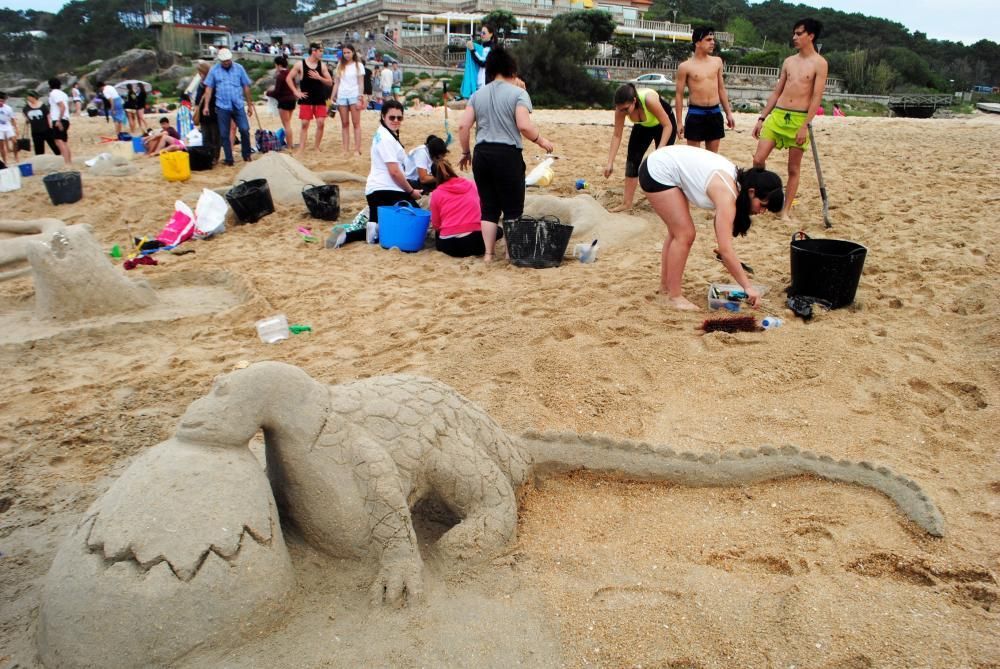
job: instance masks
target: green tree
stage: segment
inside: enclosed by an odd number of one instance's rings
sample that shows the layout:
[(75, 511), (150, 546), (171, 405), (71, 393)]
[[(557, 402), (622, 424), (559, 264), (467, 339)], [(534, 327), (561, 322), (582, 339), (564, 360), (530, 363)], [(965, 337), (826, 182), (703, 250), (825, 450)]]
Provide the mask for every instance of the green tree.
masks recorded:
[(892, 91), (898, 77), (897, 73), (889, 64), (882, 61), (874, 61), (869, 51), (859, 49), (850, 53), (846, 58), (844, 76), (848, 90), (853, 93), (884, 95)]
[(747, 54), (738, 60), (738, 65), (743, 65), (759, 67), (776, 67), (780, 68), (785, 58), (789, 55), (791, 50), (786, 50), (772, 49), (765, 51), (755, 51)]
[(123, 3), (112, 0), (76, 0), (64, 6), (50, 23), (47, 36), (40, 44), (44, 67), (51, 72), (63, 71), (95, 59), (106, 59), (132, 47), (146, 35), (145, 30), (127, 28), (120, 19), (119, 12), (123, 11)]
[(580, 31), (570, 30), (560, 22), (553, 21), (547, 28), (541, 29), (531, 26), (527, 36), (514, 47), (514, 53), (520, 66), (520, 75), (526, 83), (534, 103), (543, 106), (567, 106), (577, 104), (608, 106), (611, 102), (611, 88), (587, 74), (582, 64), (594, 56), (596, 49), (588, 43)]
[(744, 46), (759, 46), (762, 42), (762, 37), (753, 24), (747, 18), (740, 16), (736, 16), (726, 22), (724, 30), (734, 35), (734, 44)]
[(569, 31), (582, 33), (586, 38), (589, 44), (597, 44), (609, 41), (613, 35), (616, 25), (610, 13), (598, 10), (577, 10), (560, 14), (553, 19), (550, 25)]
[(615, 56), (619, 58), (628, 59), (633, 58), (640, 46), (638, 40), (632, 37), (625, 35), (615, 35), (610, 42), (615, 51)]
[[(676, 44), (665, 40), (651, 40), (641, 42), (641, 48), (646, 59), (658, 63), (665, 60), (679, 60), (675, 55), (675, 48)], [(685, 55), (688, 50), (685, 49)]]
[(511, 35), (518, 27), (518, 22), (514, 14), (507, 10), (497, 9), (485, 15), (482, 19), (482, 23), (488, 23), (494, 26), (499, 35)]

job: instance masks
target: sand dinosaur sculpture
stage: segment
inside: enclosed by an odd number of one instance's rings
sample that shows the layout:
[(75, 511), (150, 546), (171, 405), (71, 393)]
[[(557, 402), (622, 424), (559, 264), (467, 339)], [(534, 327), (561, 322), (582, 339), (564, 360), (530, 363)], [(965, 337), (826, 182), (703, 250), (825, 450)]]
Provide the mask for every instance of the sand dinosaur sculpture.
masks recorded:
[[(765, 448), (720, 456), (679, 453), (646, 444), (560, 434), (509, 435), (481, 409), (441, 382), (405, 375), (385, 376), (331, 386), (316, 381), (295, 366), (265, 361), (218, 378), (209, 394), (188, 406), (173, 437), (142, 454), (92, 507), (61, 545), (45, 583), (37, 630), (41, 659), (50, 667), (161, 665), (274, 621), (295, 579), (279, 521), (279, 507), (308, 543), (330, 554), (368, 559), (378, 568), (371, 591), (376, 602), (397, 603), (420, 596), (422, 566), (410, 510), (428, 499), (450, 511), (457, 521), (437, 542), (444, 555), (458, 558), (489, 556), (503, 549), (516, 535), (516, 488), (533, 477), (580, 468), (699, 486), (740, 485), (807, 474), (869, 487), (888, 495), (911, 520), (933, 536), (943, 535), (943, 521), (936, 507), (913, 481), (871, 464), (840, 461), (791, 448)], [(260, 428), (264, 431), (266, 474), (245, 446)]]
[(153, 289), (144, 279), (131, 279), (115, 268), (86, 227), (72, 226), (53, 232), (48, 242), (37, 240), (29, 243), (26, 252), (34, 277), (35, 289), (35, 316), (41, 319), (69, 320), (123, 312), (153, 304), (158, 300)]

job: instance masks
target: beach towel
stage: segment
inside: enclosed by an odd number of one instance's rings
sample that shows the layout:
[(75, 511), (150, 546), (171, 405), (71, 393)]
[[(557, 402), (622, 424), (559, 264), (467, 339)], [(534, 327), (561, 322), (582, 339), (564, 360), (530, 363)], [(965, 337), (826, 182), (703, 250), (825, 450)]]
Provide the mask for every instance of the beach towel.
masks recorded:
[(180, 137), (187, 137), (193, 128), (193, 119), (191, 109), (184, 105), (182, 105), (177, 109), (176, 120), (176, 127)]
[[(480, 67), (472, 57), (472, 53), (467, 48), (465, 59), (464, 72), (461, 89), (462, 98), (469, 99), (473, 93), (477, 90), (478, 77)], [(473, 47), (477, 55), (482, 59), (484, 50), (482, 45), (474, 43)]]

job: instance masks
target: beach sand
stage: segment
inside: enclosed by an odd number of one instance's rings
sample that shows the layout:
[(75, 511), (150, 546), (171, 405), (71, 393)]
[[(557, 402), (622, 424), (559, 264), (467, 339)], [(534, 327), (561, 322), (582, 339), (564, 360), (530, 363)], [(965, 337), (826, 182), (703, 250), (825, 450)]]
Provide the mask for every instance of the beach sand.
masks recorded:
[[(888, 499), (867, 489), (808, 478), (735, 488), (689, 488), (574, 474), (525, 490), (516, 541), (505, 555), (481, 565), (445, 564), (425, 545), (427, 603), (399, 611), (368, 607), (366, 568), (320, 554), (288, 532), (299, 585), (284, 624), (187, 658), (183, 666), (770, 667), (1000, 667), (1000, 473), (997, 405), (1000, 401), (1000, 261), (992, 248), (1000, 203), (1000, 117), (979, 115), (950, 119), (818, 118), (814, 126), (831, 205), (832, 230), (824, 230), (812, 157), (806, 153), (794, 227), (763, 214), (735, 249), (769, 291), (760, 314), (784, 317), (783, 327), (761, 333), (699, 335), (695, 329), (709, 313), (676, 313), (659, 305), (656, 292), (664, 227), (642, 200), (639, 233), (602, 245), (599, 261), (540, 271), (450, 258), (431, 250), (411, 255), (356, 243), (335, 251), (304, 242), (295, 228), (312, 225), (322, 240), (329, 224), (310, 219), (301, 203), (208, 241), (187, 242), (195, 254), (157, 256), (161, 264), (128, 272), (168, 288), (237, 286), (238, 305), (222, 301), (214, 314), (194, 294), (192, 314), (168, 311), (148, 320), (106, 318), (61, 328), (23, 325), (34, 295), (30, 276), (0, 283), (0, 327), (21, 333), (0, 341), (0, 668), (37, 666), (34, 643), (41, 584), (61, 539), (136, 455), (169, 436), (186, 405), (208, 391), (213, 378), (244, 361), (281, 360), (330, 384), (399, 371), (439, 378), (482, 406), (508, 431), (562, 430), (644, 440), (703, 454), (786, 443), (842, 458), (884, 464), (916, 480), (943, 511), (947, 534), (935, 540), (907, 520)], [(21, 191), (0, 194), (1, 218), (53, 217), (90, 225), (102, 246), (127, 245), (130, 234), (154, 234), (167, 222), (178, 197), (193, 207), (201, 188), (231, 184), (240, 166), (195, 173), (188, 183), (166, 183), (155, 159), (137, 158), (134, 177), (84, 177), (84, 200), (52, 207), (39, 176), (24, 179)], [(789, 282), (789, 240), (799, 226), (811, 236), (853, 240), (869, 249), (855, 305), (802, 322), (783, 307), (783, 289)], [(610, 111), (538, 111), (533, 116), (560, 156), (549, 193), (572, 198), (577, 178), (605, 208), (620, 203), (624, 148), (609, 181), (600, 176), (612, 132)], [(710, 213), (694, 210), (698, 233), (685, 275), (685, 293), (701, 306), (709, 283), (730, 280), (715, 258)], [(367, 174), (369, 156), (342, 158), (338, 121), (328, 122), (323, 154), (306, 154), (307, 168)], [(313, 331), (271, 346), (259, 342), (253, 323), (278, 312)], [(73, 120), (71, 142), (78, 161), (102, 150), (96, 138), (110, 131), (102, 119)], [(722, 153), (744, 167), (751, 161), (753, 116), (738, 115), (737, 128), (722, 143)], [(407, 117), (402, 132), (407, 148), (444, 129), (442, 111)], [(344, 219), (364, 206), (361, 185), (344, 188)], [(785, 153), (775, 152), (768, 166), (785, 176)], [(370, 140), (378, 116), (364, 113), (364, 136)], [(536, 161), (536, 148), (524, 150), (529, 169)]]

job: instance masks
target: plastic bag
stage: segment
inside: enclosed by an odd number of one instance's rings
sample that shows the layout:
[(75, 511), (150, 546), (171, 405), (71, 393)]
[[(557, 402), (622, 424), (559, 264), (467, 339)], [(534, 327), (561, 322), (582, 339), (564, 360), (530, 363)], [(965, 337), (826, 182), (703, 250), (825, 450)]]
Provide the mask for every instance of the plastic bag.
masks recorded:
[(205, 239), (225, 231), (224, 222), (228, 209), (228, 205), (224, 197), (209, 189), (204, 189), (196, 205), (195, 218), (196, 224), (193, 236), (197, 239)]
[(166, 246), (176, 246), (192, 237), (195, 227), (194, 218), (194, 214), (184, 202), (177, 200), (175, 203), (175, 210), (169, 222), (157, 236), (156, 239)]
[(187, 147), (199, 147), (203, 145), (203, 138), (202, 134), (198, 128), (193, 128), (187, 135), (185, 140)]

